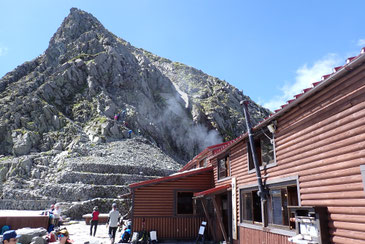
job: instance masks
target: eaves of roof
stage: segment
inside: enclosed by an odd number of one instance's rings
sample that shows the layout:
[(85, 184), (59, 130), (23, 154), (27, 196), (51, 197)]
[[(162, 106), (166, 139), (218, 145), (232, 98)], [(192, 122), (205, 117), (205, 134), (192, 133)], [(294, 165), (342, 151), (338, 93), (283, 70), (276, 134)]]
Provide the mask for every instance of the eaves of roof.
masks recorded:
[(129, 185), (130, 188), (133, 189), (159, 183), (174, 180), (178, 180), (178, 179), (194, 175), (199, 174), (205, 172), (212, 171), (213, 169), (213, 167), (211, 166), (209, 167), (194, 169), (188, 171), (180, 172), (173, 174), (169, 176), (159, 178), (145, 181), (134, 183)]
[[(364, 46), (358, 56), (348, 58), (345, 65), (336, 67), (333, 69), (333, 73), (322, 76), (321, 81), (316, 82), (312, 84), (312, 87), (304, 89), (302, 93), (294, 95), (294, 99), (288, 100), (286, 104), (282, 105), (280, 109), (275, 110), (275, 113), (266, 118), (253, 128), (253, 131), (257, 130), (267, 125), (271, 122), (275, 120), (306, 99), (311, 96), (318, 92), (336, 80), (342, 77), (352, 70), (362, 65), (365, 61), (365, 48)], [(208, 159), (212, 159), (220, 155), (247, 137), (247, 133), (245, 133), (233, 140), (235, 141), (219, 149)]]
[(206, 148), (197, 155), (184, 166), (179, 171), (179, 172), (183, 172), (184, 171), (195, 162), (209, 152), (213, 150), (213, 154), (215, 150), (224, 146), (225, 146), (231, 142), (232, 141), (230, 141), (222, 143), (213, 145)]

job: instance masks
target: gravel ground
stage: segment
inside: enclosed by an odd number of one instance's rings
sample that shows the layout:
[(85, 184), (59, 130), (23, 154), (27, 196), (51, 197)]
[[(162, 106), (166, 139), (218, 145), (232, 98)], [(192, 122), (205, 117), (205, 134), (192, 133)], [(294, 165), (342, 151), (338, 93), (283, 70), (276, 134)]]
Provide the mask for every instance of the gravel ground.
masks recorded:
[[(66, 225), (62, 225), (61, 228), (66, 227), (70, 235), (70, 239), (74, 241), (74, 244), (83, 244), (87, 242), (91, 244), (109, 244), (110, 240), (108, 236), (108, 229), (107, 229), (105, 224), (102, 224), (98, 225), (95, 237), (90, 236), (90, 225), (86, 225), (84, 221), (73, 221), (69, 223), (71, 224)], [(120, 238), (122, 232), (117, 232), (116, 237), (116, 242), (118, 242)]]

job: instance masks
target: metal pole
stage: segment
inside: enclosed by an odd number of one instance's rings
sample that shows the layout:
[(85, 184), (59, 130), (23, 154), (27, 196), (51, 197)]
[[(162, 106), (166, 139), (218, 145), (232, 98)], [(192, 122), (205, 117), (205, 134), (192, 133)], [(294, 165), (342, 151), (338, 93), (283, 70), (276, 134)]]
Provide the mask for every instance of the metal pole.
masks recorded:
[(251, 128), (250, 119), (248, 112), (248, 101), (240, 101), (241, 105), (243, 105), (244, 116), (245, 116), (247, 130), (249, 141), (251, 152), (256, 172), (257, 179), (259, 188), (258, 193), (261, 199), (261, 201), (266, 201), (267, 197), (267, 192), (264, 188), (262, 181), (262, 179), (260, 169), (258, 162), (257, 155), (255, 149), (255, 145)]

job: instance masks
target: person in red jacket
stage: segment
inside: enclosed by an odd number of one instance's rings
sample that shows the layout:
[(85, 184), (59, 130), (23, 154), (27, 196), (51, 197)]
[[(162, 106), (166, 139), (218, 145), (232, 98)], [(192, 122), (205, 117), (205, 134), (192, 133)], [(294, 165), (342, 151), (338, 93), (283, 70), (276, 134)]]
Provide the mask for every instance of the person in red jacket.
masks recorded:
[(97, 228), (99, 217), (99, 213), (98, 208), (99, 207), (95, 206), (92, 213), (92, 217), (90, 225), (90, 237), (92, 234), (92, 229), (94, 225), (94, 232), (93, 236), (95, 236)]

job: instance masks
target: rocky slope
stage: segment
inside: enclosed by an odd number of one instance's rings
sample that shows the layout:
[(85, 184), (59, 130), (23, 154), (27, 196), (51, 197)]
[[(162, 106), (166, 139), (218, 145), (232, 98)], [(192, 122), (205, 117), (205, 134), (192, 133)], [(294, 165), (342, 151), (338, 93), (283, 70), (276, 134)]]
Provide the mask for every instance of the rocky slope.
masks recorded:
[[(159, 57), (142, 49), (136, 48), (105, 29), (99, 21), (90, 14), (73, 8), (52, 38), (46, 51), (38, 57), (19, 66), (0, 79), (0, 156), (0, 179), (3, 183), (0, 188), (3, 206), (12, 206), (12, 200), (21, 199), (38, 200), (38, 208), (43, 200), (45, 206), (50, 201), (76, 201), (89, 200), (96, 197), (111, 198), (125, 192), (125, 185), (131, 182), (168, 174), (177, 169), (207, 146), (231, 139), (241, 134), (244, 130), (244, 120), (239, 101), (250, 99), (228, 83), (188, 66)], [(252, 102), (251, 114), (254, 124), (268, 115), (269, 111)], [(120, 114), (118, 121), (113, 120), (114, 114)], [(131, 130), (133, 139), (127, 139)]]

